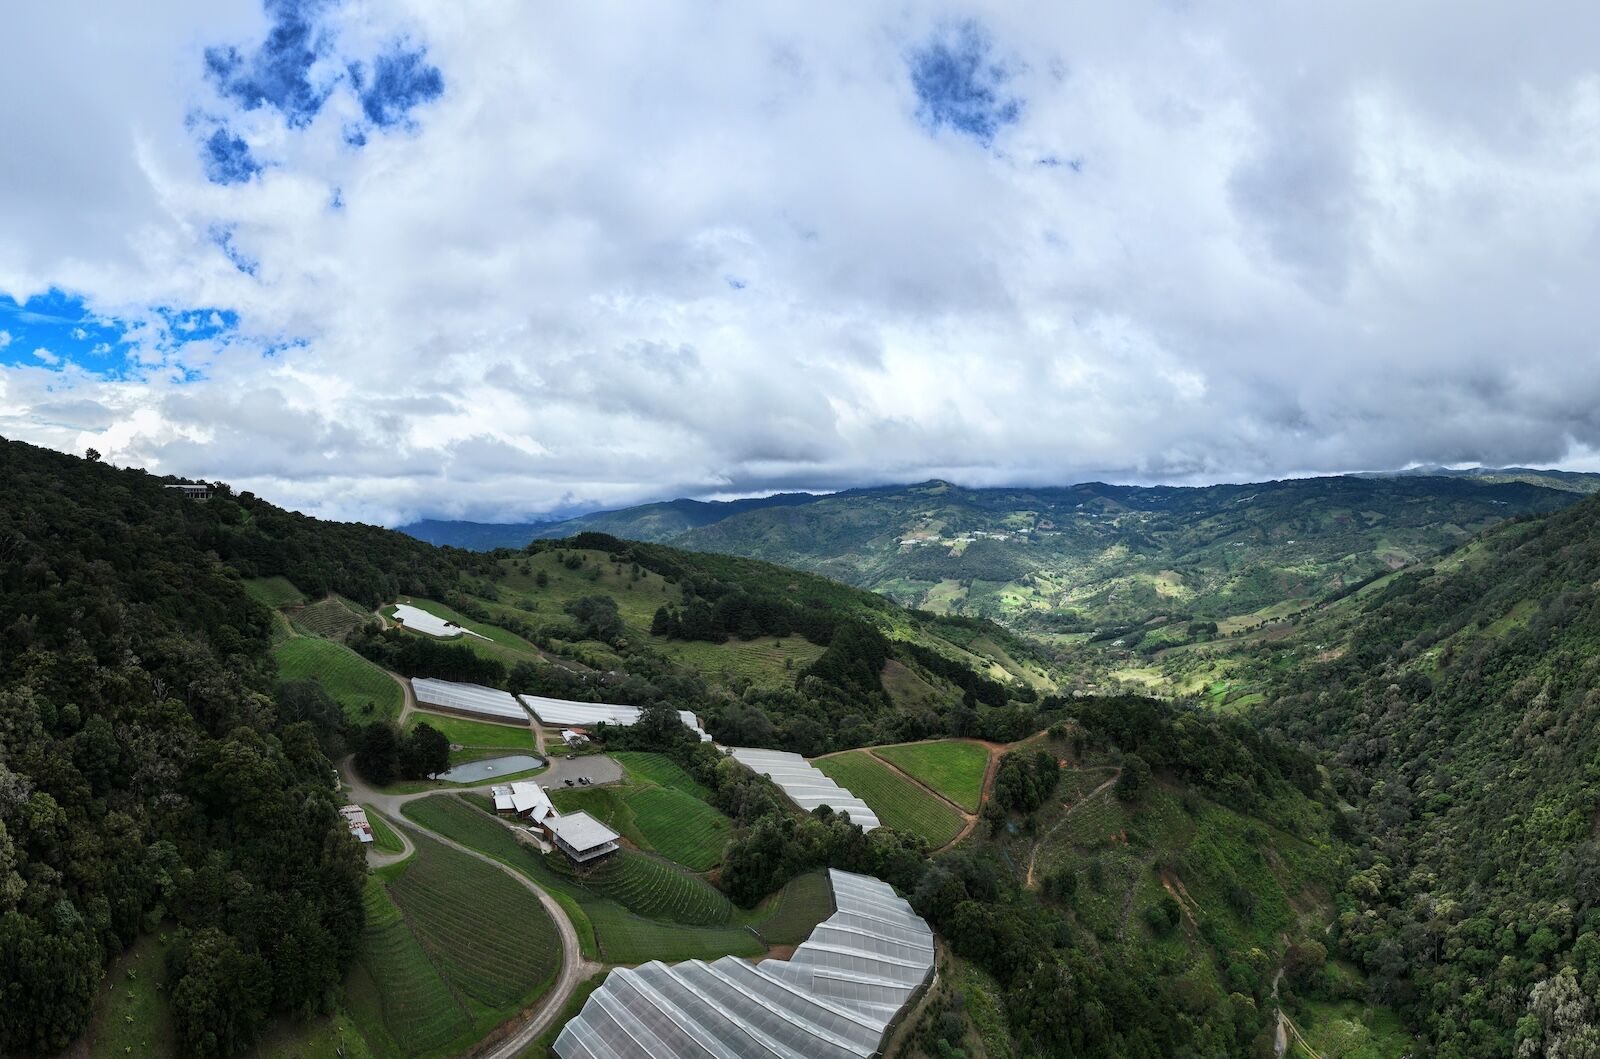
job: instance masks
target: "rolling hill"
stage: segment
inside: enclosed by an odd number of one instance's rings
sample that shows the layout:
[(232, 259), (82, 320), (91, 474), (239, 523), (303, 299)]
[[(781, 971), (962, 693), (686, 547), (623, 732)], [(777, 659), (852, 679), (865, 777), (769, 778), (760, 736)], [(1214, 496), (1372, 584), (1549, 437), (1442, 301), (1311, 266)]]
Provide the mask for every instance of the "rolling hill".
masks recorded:
[(1046, 489), (968, 489), (945, 482), (776, 498), (737, 510), (733, 504), (690, 507), (696, 518), (664, 516), (693, 502), (653, 505), (534, 527), (503, 527), (500, 539), (491, 534), (454, 535), (431, 525), (430, 539), (482, 546), (603, 526), (610, 535), (767, 560), (880, 592), (905, 605), (942, 613), (983, 616), (1049, 636), (1128, 631), (1154, 621), (1203, 627), (1212, 622), (1271, 616), (1272, 607), (1297, 609), (1377, 575), (1449, 550), (1506, 517), (1555, 511), (1576, 501), (1600, 479), (1570, 473), (1510, 470), (1469, 474), (1350, 476), (1194, 488), (1113, 486), (1097, 483)]

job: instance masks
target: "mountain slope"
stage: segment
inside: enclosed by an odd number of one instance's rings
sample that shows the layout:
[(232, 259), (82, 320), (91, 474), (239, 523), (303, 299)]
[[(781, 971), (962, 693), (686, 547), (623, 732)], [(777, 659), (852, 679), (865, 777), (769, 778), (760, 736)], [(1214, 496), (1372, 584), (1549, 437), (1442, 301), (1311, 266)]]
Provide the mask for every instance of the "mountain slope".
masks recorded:
[(1261, 718), (1326, 758), (1340, 791), (1358, 807), (1359, 831), (1371, 836), (1364, 859), (1341, 888), (1338, 945), (1367, 970), (1379, 995), (1425, 1033), (1431, 1054), (1468, 1056), (1584, 1054), (1576, 1041), (1595, 1032), (1593, 1008), (1584, 1000), (1558, 1019), (1552, 1013), (1566, 991), (1589, 997), (1600, 983), (1600, 787), (1600, 501), (1590, 499), (1560, 513), (1504, 527), (1438, 564), (1396, 576), (1312, 621), (1280, 667)]
[(1113, 486), (1097, 483), (1046, 489), (969, 489), (939, 481), (810, 497), (769, 498), (747, 509), (724, 505), (705, 515), (690, 502), (648, 506), (537, 527), (502, 527), (508, 541), (599, 527), (616, 536), (664, 542), (695, 550), (747, 556), (811, 571), (929, 610), (986, 617), (1040, 633), (1117, 632), (1160, 618), (1204, 623), (1275, 615), (1271, 608), (1298, 609), (1355, 583), (1448, 550), (1505, 517), (1556, 510), (1579, 500), (1596, 476), (1502, 470), (1472, 474), (1332, 477), (1198, 488)]

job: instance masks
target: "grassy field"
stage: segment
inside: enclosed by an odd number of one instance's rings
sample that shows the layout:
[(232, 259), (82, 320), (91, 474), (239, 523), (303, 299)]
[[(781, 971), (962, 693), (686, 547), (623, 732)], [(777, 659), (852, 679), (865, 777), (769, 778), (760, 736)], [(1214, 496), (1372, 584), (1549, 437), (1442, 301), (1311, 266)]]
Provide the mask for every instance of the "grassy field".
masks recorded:
[(86, 1053), (91, 1059), (109, 1059), (131, 1055), (172, 1055), (174, 1050), (170, 1016), (159, 987), (164, 975), (163, 963), (170, 940), (167, 933), (141, 937), (110, 966), (96, 1001), (95, 1012), (85, 1037)]
[(825, 648), (813, 644), (797, 634), (785, 638), (761, 637), (747, 641), (735, 639), (722, 644), (699, 641), (669, 640), (663, 637), (652, 637), (651, 642), (661, 653), (679, 663), (709, 676), (720, 676), (725, 681), (741, 677), (759, 686), (791, 686), (797, 672), (821, 656)]
[(873, 748), (873, 752), (929, 787), (973, 813), (979, 809), (983, 781), (989, 758), (988, 749), (980, 744), (956, 740), (939, 741)]
[(443, 734), (452, 745), (460, 744), (461, 750), (451, 750), (449, 759), (451, 766), (508, 753), (533, 753), (536, 745), (531, 729), (524, 725), (505, 725), (419, 711), (412, 714), (407, 723), (408, 731), (425, 722)]
[(388, 822), (370, 806), (362, 806), (366, 811), (368, 821), (372, 829), (374, 838), (373, 845), (378, 851), (388, 853), (400, 853), (404, 848), (403, 843)]
[(459, 1050), (546, 991), (560, 966), (560, 943), (554, 925), (533, 894), (502, 871), (419, 834), (411, 834), (419, 854), (398, 871), (371, 879), (366, 894), (368, 917), (367, 935), (350, 991), (352, 1013), (379, 1055), (421, 1056)]
[(342, 708), (347, 718), (356, 723), (366, 723), (379, 718), (393, 719), (398, 717), (404, 701), (404, 694), (400, 686), (379, 668), (342, 644), (303, 635), (284, 641), (273, 648), (281, 680), (316, 680)]
[[(714, 959), (723, 955), (758, 956), (765, 948), (756, 935), (742, 925), (696, 926), (646, 918), (632, 913), (617, 902), (578, 883), (571, 875), (554, 870), (543, 855), (516, 840), (510, 829), (498, 822), (491, 814), (458, 797), (440, 795), (406, 804), (405, 815), (440, 833), (502, 861), (550, 891), (565, 906), (585, 944), (586, 953), (610, 963), (635, 964), (658, 958), (669, 962), (688, 959)], [(478, 806), (488, 804), (480, 797)]]
[(286, 579), (280, 576), (275, 577), (247, 579), (243, 581), (243, 585), (248, 594), (270, 608), (275, 609), (302, 604), (306, 598), (302, 592)]
[(897, 774), (865, 751), (852, 751), (815, 760), (812, 764), (868, 804), (885, 826), (923, 836), (935, 849), (951, 841), (963, 827), (963, 820), (957, 812), (931, 794)]
[(797, 876), (765, 904), (751, 913), (736, 912), (736, 918), (752, 927), (770, 945), (787, 945), (798, 944), (806, 939), (817, 924), (833, 914), (835, 907), (831, 886), (826, 872), (818, 871)]

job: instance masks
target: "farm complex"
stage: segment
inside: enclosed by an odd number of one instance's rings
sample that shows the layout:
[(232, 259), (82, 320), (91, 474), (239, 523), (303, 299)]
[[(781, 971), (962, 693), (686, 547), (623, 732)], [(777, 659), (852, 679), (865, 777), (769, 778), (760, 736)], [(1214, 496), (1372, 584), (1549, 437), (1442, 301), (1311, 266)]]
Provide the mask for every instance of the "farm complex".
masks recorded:
[(730, 955), (709, 963), (697, 960), (671, 965), (657, 961), (613, 971), (556, 1039), (554, 1050), (564, 1059), (671, 1059), (675, 1057), (861, 1059), (879, 1054), (884, 1036), (911, 1000), (933, 977), (934, 949), (932, 931), (887, 884), (870, 877), (833, 870), (829, 874), (836, 909), (786, 961), (771, 960), (756, 964)]

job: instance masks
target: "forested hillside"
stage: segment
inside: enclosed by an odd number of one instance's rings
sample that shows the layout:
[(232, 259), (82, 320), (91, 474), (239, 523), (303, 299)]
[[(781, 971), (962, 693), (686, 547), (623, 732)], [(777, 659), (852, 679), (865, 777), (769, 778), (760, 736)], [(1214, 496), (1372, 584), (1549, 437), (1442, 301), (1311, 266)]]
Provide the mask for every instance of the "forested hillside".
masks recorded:
[(1438, 565), (1398, 575), (1308, 627), (1300, 664), (1282, 664), (1262, 719), (1327, 758), (1336, 785), (1355, 807), (1351, 831), (1364, 853), (1339, 893), (1338, 945), (1365, 968), (1378, 994), (1426, 1034), (1430, 1054), (1443, 1056), (1590, 1055), (1600, 1039), (1593, 998), (1600, 983), (1600, 564), (1600, 504), (1591, 499), (1559, 514), (1506, 526)]
[(288, 576), (304, 587), (376, 602), (392, 592), (438, 587), (481, 558), (443, 553), (377, 528), (320, 524), (244, 496), (189, 502), (146, 473), (113, 468), (13, 442), (0, 443), (0, 846), (0, 1051), (11, 1055), (54, 1051), (81, 1033), (107, 960), (159, 923), (182, 931), (171, 961), (169, 991), (177, 1036), (190, 1055), (228, 1054), (250, 1041), (272, 1013), (320, 1011), (341, 981), (361, 931), (361, 855), (344, 837), (323, 745), (332, 732), (281, 710), (273, 695), (270, 612), (247, 594), (243, 577)]

